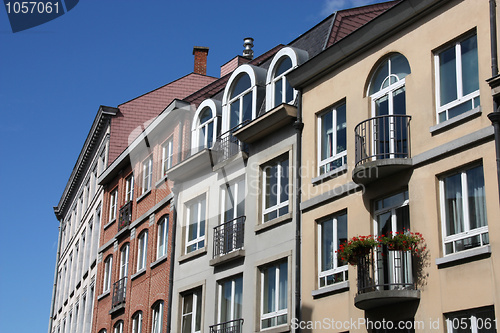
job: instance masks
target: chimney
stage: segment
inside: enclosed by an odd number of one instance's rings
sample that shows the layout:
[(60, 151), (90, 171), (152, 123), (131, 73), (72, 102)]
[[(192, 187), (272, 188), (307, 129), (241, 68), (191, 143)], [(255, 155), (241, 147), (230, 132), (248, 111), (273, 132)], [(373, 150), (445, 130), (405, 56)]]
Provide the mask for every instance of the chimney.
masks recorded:
[(202, 75), (206, 75), (207, 59), (209, 49), (210, 48), (206, 47), (195, 46), (194, 48), (193, 46), (194, 64), (194, 73), (200, 74)]
[(253, 43), (254, 39), (250, 37), (246, 37), (248, 38), (244, 38), (244, 42), (243, 46), (246, 48), (243, 51), (243, 56), (248, 59), (251, 60), (253, 59), (254, 52), (253, 52), (252, 48), (254, 45)]

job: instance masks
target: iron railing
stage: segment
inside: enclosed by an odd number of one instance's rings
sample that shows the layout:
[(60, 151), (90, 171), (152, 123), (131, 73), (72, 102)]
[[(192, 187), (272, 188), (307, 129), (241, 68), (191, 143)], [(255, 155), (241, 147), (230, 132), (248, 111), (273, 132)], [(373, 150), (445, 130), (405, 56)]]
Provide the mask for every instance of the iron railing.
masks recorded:
[(122, 230), (123, 229), (128, 226), (131, 222), (132, 216), (132, 201), (129, 201), (124, 205), (120, 208), (119, 215), (118, 231)]
[(241, 151), (248, 153), (248, 144), (242, 142), (235, 137), (232, 133), (243, 126), (241, 124), (220, 135), (217, 139), (212, 149), (217, 153), (215, 157), (215, 164), (221, 163), (226, 160), (235, 155)]
[(364, 256), (358, 258), (357, 268), (358, 286), (358, 294), (376, 291), (387, 290), (415, 290), (416, 286), (413, 271), (413, 260), (411, 251), (397, 251), (389, 250), (385, 246), (372, 250), (372, 254)]
[(411, 157), (410, 150), (410, 124), (411, 116), (407, 115), (394, 114), (374, 117), (366, 120), (358, 124), (355, 128), (355, 158), (356, 166), (366, 162), (382, 159), (397, 158), (407, 158)]
[(214, 236), (213, 257), (221, 256), (235, 250), (243, 248), (244, 242), (244, 228), (246, 216), (241, 216), (236, 218), (218, 226), (214, 228)]
[(242, 329), (244, 319), (235, 319), (237, 320), (233, 320), (218, 324), (210, 326), (209, 329), (210, 329), (210, 333), (239, 333), (243, 332)]
[(113, 289), (112, 306), (113, 308), (123, 303), (125, 303), (126, 293), (126, 287), (127, 277), (124, 277), (113, 284)]

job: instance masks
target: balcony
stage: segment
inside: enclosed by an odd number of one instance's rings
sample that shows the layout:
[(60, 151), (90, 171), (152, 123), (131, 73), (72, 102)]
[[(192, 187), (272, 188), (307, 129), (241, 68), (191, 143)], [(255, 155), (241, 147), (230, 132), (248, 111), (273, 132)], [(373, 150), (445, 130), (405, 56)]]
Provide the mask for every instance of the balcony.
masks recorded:
[(418, 301), (420, 298), (420, 292), (416, 286), (416, 279), (414, 274), (416, 270), (413, 255), (408, 251), (397, 251), (389, 250), (384, 246), (374, 249), (371, 254), (358, 258), (357, 271), (357, 279), (358, 293), (355, 298), (355, 306), (360, 309), (367, 310), (393, 305), (405, 302)]
[(214, 228), (213, 247), (213, 258), (210, 262), (211, 265), (215, 265), (221, 262), (240, 257), (244, 255), (243, 247), (244, 245), (244, 231), (246, 216), (240, 216)]
[(119, 215), (118, 232), (130, 225), (132, 218), (132, 201), (129, 201), (124, 205), (120, 208)]
[(235, 319), (237, 320), (233, 320), (218, 324), (210, 326), (209, 329), (210, 329), (210, 333), (239, 333), (243, 332), (242, 328), (244, 319)]
[(248, 153), (248, 146), (246, 143), (242, 142), (236, 138), (233, 134), (235, 130), (241, 127), (240, 125), (220, 135), (217, 139), (213, 147), (212, 151), (214, 152), (213, 157), (213, 161), (214, 165), (224, 162), (241, 152), (243, 153), (244, 158), (246, 158)]
[(124, 277), (113, 284), (112, 308), (112, 312), (113, 312), (119, 309), (125, 304), (126, 292), (127, 277)]
[(410, 125), (411, 116), (395, 114), (373, 117), (362, 122), (355, 127), (355, 167), (353, 171), (353, 180), (357, 183), (362, 184), (366, 184), (406, 169), (410, 168), (412, 164), (411, 158)]

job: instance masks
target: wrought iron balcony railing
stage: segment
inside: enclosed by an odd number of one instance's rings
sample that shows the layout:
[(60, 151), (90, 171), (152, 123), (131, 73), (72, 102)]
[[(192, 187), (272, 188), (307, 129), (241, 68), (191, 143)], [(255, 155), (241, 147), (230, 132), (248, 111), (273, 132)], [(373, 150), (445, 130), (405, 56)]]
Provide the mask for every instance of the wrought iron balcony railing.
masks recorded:
[(126, 293), (126, 289), (127, 277), (124, 277), (113, 284), (113, 288), (112, 305), (113, 308), (123, 303), (125, 303)]
[(368, 293), (369, 292), (387, 290), (416, 290), (416, 285), (414, 281), (412, 252), (408, 251), (397, 251), (389, 250), (384, 246), (373, 250), (372, 254), (358, 258), (357, 270), (358, 278), (358, 294)]
[(368, 162), (382, 159), (399, 158), (407, 158), (411, 157), (410, 150), (410, 124), (411, 116), (395, 114), (393, 115), (386, 115), (374, 117), (366, 120), (358, 124), (355, 128), (355, 158), (356, 166)]
[(214, 236), (213, 257), (221, 256), (235, 250), (243, 248), (244, 242), (244, 228), (246, 216), (241, 216), (218, 226), (214, 228)]
[(215, 164), (221, 163), (226, 160), (240, 152), (240, 151), (248, 153), (248, 144), (240, 141), (232, 134), (235, 130), (240, 128), (242, 126), (240, 125), (220, 135), (217, 139), (212, 150), (216, 152)]
[(133, 202), (129, 201), (124, 205), (120, 208), (119, 215), (118, 231), (119, 231), (126, 227), (131, 223), (132, 215), (132, 206)]
[(218, 324), (210, 326), (209, 329), (210, 329), (210, 333), (239, 333), (243, 332), (242, 328), (244, 319), (235, 319), (237, 320), (233, 320)]

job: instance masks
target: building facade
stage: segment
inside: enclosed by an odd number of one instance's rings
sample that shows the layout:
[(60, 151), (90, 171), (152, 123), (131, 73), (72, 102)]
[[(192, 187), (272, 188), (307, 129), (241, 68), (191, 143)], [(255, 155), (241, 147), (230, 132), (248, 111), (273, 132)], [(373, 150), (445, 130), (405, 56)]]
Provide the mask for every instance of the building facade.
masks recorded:
[[(496, 28), (489, 19), (498, 14), (487, 1), (419, 1), (405, 0), (396, 5), (302, 66), (287, 76), (293, 87), (302, 91), (303, 145), (314, 149), (304, 149), (302, 157), (302, 326), (305, 333), (329, 328), (333, 332), (397, 331), (402, 332), (494, 332), (495, 320), (498, 316), (498, 259), (496, 254), (499, 207), (498, 180), (494, 131), (488, 115), (496, 110), (487, 80), (498, 74), (491, 70), (495, 62)], [(350, 266), (342, 248), (360, 243), (360, 236), (371, 238), (386, 237), (367, 254), (359, 254)], [(390, 242), (396, 238), (419, 237), (417, 233), (423, 234), (426, 243), (416, 248), (390, 246)]]

